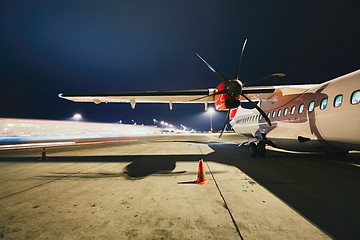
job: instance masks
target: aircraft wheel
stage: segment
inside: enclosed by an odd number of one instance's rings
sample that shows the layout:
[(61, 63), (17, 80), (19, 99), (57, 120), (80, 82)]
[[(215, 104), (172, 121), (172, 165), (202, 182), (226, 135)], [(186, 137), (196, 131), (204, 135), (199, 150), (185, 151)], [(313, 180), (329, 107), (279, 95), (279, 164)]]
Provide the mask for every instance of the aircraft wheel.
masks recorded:
[(249, 144), (249, 149), (248, 147), (249, 153), (249, 155), (252, 157), (256, 157), (257, 153), (257, 148), (256, 144), (252, 142), (252, 143)]
[(266, 147), (265, 149), (266, 144), (263, 142), (259, 142), (257, 146), (257, 153), (259, 157), (265, 157), (266, 153)]

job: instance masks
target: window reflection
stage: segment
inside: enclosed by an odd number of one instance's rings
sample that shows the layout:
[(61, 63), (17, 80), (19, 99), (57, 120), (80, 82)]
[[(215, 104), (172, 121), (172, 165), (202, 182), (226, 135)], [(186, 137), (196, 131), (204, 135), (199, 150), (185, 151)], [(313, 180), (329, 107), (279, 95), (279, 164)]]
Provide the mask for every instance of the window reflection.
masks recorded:
[(360, 90), (356, 90), (358, 91), (353, 92), (351, 96), (351, 104), (358, 104), (360, 101)]
[(320, 109), (323, 110), (327, 107), (328, 98), (325, 98), (321, 100), (320, 105)]
[(315, 104), (313, 100), (312, 102), (309, 103), (309, 109), (308, 107), (309, 112), (312, 112), (314, 109)]
[(340, 107), (342, 103), (343, 97), (343, 95), (337, 95), (334, 100), (334, 107)]

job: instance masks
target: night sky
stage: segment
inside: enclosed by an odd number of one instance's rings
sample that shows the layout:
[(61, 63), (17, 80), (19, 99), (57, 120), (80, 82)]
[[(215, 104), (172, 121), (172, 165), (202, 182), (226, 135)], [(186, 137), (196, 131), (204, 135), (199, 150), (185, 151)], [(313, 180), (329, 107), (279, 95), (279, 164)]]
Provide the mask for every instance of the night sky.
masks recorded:
[[(236, 71), (240, 52), (244, 39), (249, 39), (242, 62), (240, 77), (244, 83), (277, 72), (287, 73), (285, 78), (255, 83), (259, 85), (273, 85), (319, 83), (353, 71), (360, 68), (360, 7), (358, 1), (217, 1), (208, 0), (174, 1), (62, 1), (0, 1), (0, 110), (0, 118), (29, 118), (67, 120), (77, 112), (81, 113), (86, 121), (130, 123), (133, 118), (137, 123), (152, 124), (152, 119), (164, 120), (175, 125), (183, 124), (196, 129), (209, 129), (210, 121), (201, 104), (191, 105), (175, 104), (170, 112), (168, 104), (137, 104), (133, 111), (129, 104), (110, 104), (74, 103), (58, 98), (58, 93), (200, 89), (215, 87), (220, 82), (217, 78), (196, 55), (197, 52), (223, 75), (231, 79)], [(224, 112), (214, 115), (214, 129), (220, 129), (226, 116)]]

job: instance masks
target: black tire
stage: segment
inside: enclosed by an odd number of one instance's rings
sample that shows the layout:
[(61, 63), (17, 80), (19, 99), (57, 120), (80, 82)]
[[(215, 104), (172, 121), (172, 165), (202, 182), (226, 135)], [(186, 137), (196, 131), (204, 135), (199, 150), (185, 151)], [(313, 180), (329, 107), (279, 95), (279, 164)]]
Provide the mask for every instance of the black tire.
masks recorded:
[(249, 144), (249, 149), (248, 147), (249, 155), (252, 157), (256, 157), (257, 153), (257, 147), (255, 143), (253, 142)]
[(263, 142), (259, 142), (257, 145), (257, 155), (260, 157), (265, 157), (266, 153), (266, 147), (265, 149), (266, 144)]

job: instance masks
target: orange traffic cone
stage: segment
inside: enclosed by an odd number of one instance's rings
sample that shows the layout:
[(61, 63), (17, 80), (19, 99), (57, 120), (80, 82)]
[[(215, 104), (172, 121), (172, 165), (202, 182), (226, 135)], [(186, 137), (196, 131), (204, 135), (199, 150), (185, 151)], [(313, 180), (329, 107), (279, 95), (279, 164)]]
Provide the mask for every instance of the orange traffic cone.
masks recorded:
[(201, 160), (199, 160), (198, 170), (198, 174), (197, 178), (196, 183), (201, 184), (206, 184), (207, 182), (205, 176), (205, 172), (203, 160), (202, 158)]
[(41, 157), (40, 156), (39, 160), (47, 160), (45, 149), (45, 147), (43, 147)]

